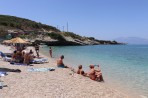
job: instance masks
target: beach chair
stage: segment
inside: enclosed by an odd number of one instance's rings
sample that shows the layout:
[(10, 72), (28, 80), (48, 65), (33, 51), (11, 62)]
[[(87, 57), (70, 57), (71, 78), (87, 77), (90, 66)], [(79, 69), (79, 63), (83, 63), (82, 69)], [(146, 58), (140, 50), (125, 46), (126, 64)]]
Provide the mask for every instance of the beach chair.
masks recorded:
[(6, 56), (3, 52), (0, 51), (0, 55), (4, 61), (10, 62), (12, 59), (11, 58)]

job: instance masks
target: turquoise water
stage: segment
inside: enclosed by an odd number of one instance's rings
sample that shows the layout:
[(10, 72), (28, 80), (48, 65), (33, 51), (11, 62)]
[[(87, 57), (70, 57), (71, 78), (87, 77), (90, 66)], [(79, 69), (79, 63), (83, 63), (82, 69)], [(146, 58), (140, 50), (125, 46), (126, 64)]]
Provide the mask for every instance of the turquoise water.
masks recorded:
[[(54, 58), (56, 58), (63, 54), (65, 57), (64, 62), (66, 63), (64, 64), (70, 65), (76, 68), (80, 64), (82, 64), (85, 71), (88, 71), (89, 69), (88, 65), (89, 66), (91, 64), (99, 64), (101, 68), (106, 83), (111, 84), (117, 87), (119, 86), (119, 90), (120, 88), (121, 87), (128, 92), (132, 92), (134, 94), (148, 96), (148, 45), (98, 45), (96, 46), (68, 46), (52, 47), (53, 53)], [(47, 46), (43, 46), (45, 47), (41, 49), (45, 55), (49, 55), (49, 47)]]

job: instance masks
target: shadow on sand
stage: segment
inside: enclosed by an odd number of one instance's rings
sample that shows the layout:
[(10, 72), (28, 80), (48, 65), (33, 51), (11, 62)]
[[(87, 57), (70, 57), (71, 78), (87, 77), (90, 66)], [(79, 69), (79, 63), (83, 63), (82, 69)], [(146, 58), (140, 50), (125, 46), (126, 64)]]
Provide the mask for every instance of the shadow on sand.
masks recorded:
[(14, 69), (4, 68), (0, 68), (0, 71), (3, 72), (15, 72), (20, 73), (22, 71), (19, 69)]

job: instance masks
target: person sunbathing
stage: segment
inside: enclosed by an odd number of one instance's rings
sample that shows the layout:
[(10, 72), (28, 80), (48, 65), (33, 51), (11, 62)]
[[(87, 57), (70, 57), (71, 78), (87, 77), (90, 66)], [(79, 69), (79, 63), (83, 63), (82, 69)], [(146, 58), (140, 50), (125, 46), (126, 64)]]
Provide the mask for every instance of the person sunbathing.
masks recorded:
[(17, 51), (14, 51), (12, 55), (12, 62), (15, 62), (17, 58)]
[(24, 56), (24, 62), (22, 63), (29, 65), (30, 59), (30, 54), (28, 53), (27, 52)]
[(82, 70), (82, 65), (79, 65), (78, 68), (77, 74), (81, 74)]
[(29, 65), (32, 60), (34, 59), (33, 52), (31, 50), (30, 52), (25, 54), (24, 57), (24, 62), (22, 63)]
[(17, 53), (16, 62), (19, 63), (23, 63), (22, 52), (21, 51), (17, 51), (16, 55)]
[(69, 68), (69, 67), (64, 65), (63, 61), (64, 57), (64, 55), (61, 55), (59, 59), (57, 61), (57, 67), (62, 68)]
[(85, 73), (82, 69), (81, 74), (82, 75), (87, 77), (87, 73)]
[(35, 57), (33, 52), (34, 51), (30, 50), (29, 55), (30, 62), (34, 60)]
[(90, 71), (88, 73), (89, 78), (93, 80), (96, 80), (96, 73), (94, 67), (94, 65), (90, 65), (89, 68), (90, 66)]
[(86, 74), (82, 69), (82, 65), (79, 65), (78, 67), (77, 74), (81, 74), (80, 75), (86, 76)]
[(104, 81), (101, 70), (100, 71), (99, 65), (97, 65), (98, 69), (99, 70), (95, 70), (96, 77), (96, 81), (103, 82), (104, 82)]
[(21, 59), (22, 57), (22, 62), (24, 62), (24, 57), (26, 53), (26, 52), (23, 51), (22, 54)]

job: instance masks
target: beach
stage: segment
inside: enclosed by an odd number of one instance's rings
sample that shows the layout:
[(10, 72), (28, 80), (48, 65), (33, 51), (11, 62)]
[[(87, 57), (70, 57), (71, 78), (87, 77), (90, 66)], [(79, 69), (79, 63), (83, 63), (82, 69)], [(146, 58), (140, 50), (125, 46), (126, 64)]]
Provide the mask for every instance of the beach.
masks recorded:
[[(98, 82), (91, 80), (88, 78), (77, 74), (72, 72), (70, 69), (57, 68), (56, 65), (56, 59), (50, 58), (40, 53), (41, 57), (49, 58), (49, 63), (39, 64), (31, 64), (34, 66), (24, 66), (12, 65), (8, 62), (6, 62), (1, 59), (0, 60), (0, 68), (16, 69), (20, 69), (21, 71), (20, 73), (16, 72), (6, 72), (9, 74), (6, 76), (4, 76), (0, 78), (4, 85), (7, 85), (7, 87), (3, 87), (0, 91), (0, 98), (132, 98), (132, 97), (113, 88), (108, 87), (105, 83)], [(55, 71), (41, 72), (31, 72), (27, 70), (30, 68), (55, 68)], [(7, 46), (0, 45), (0, 51), (4, 51), (2, 52), (7, 53), (13, 52), (9, 49), (11, 48)]]

